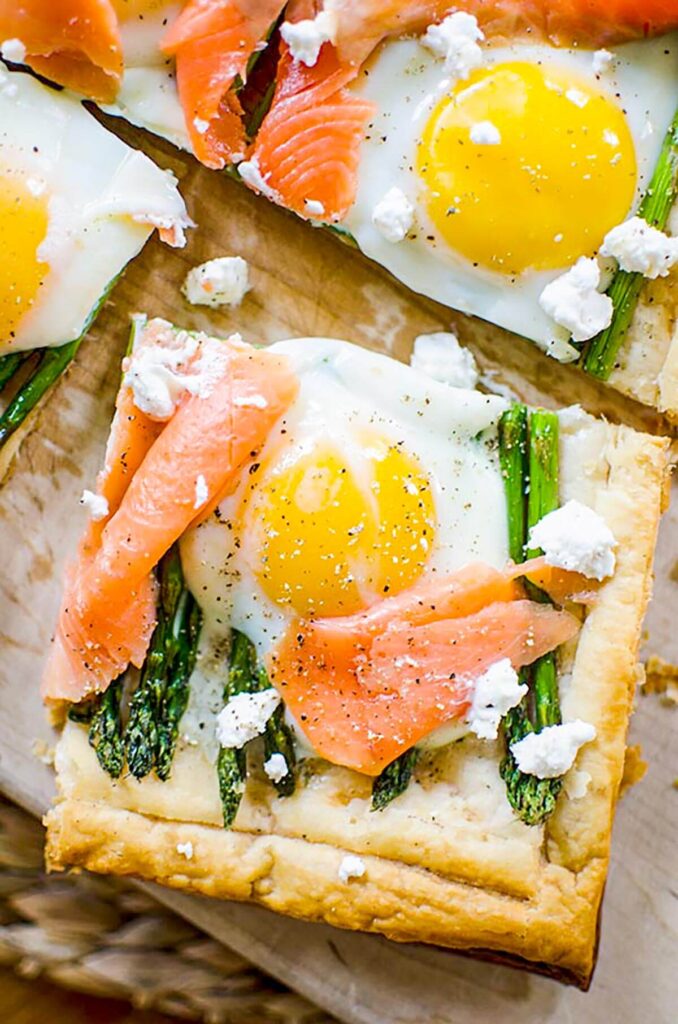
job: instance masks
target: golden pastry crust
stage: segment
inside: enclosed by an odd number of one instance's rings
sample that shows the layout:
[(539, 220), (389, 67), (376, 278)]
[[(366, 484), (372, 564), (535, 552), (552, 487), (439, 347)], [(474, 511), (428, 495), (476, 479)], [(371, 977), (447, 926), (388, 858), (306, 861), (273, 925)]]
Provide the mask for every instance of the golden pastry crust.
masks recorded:
[[(562, 425), (562, 499), (577, 497), (601, 511), (619, 541), (617, 570), (586, 619), (576, 649), (564, 655), (562, 685), (564, 718), (579, 716), (596, 725), (597, 740), (581, 750), (556, 810), (545, 828), (530, 828), (514, 818), (498, 775), (499, 745), (470, 740), (423, 756), (415, 784), (381, 813), (369, 812), (369, 782), (354, 773), (313, 760), (294, 796), (281, 800), (255, 766), (233, 831), (222, 829), (215, 773), (203, 751), (185, 744), (177, 751), (172, 778), (165, 784), (154, 779), (113, 781), (100, 770), (82, 729), (69, 724), (56, 752), (60, 799), (48, 816), (47, 863), (52, 871), (74, 866), (155, 880), (173, 887), (220, 897), (254, 901), (280, 912), (347, 928), (378, 932), (396, 940), (430, 942), (457, 949), (516, 957), (585, 987), (590, 979), (596, 951), (598, 911), (607, 870), (612, 819), (623, 770), (626, 730), (637, 674), (637, 647), (651, 580), (652, 557), (666, 474), (668, 442), (582, 416)], [(364, 875), (343, 881), (338, 868), (349, 851), (363, 859)]]

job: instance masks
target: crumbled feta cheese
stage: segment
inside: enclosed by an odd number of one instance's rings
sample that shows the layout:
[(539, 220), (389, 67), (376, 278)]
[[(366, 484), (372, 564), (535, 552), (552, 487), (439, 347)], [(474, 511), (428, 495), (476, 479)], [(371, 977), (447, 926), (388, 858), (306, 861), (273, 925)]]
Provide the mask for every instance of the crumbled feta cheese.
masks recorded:
[(569, 800), (575, 800), (583, 798), (587, 793), (593, 778), (589, 772), (572, 769), (567, 774), (564, 785), (565, 792)]
[(530, 733), (521, 740), (511, 745), (510, 749), (521, 772), (541, 778), (554, 778), (564, 775), (571, 767), (581, 746), (592, 741), (596, 735), (596, 730), (592, 725), (578, 719), (565, 724), (547, 727), (538, 733)]
[(572, 268), (546, 285), (539, 298), (539, 305), (555, 322), (569, 331), (574, 341), (581, 342), (589, 339), (611, 324), (613, 312), (613, 304), (610, 297), (598, 291), (601, 281), (601, 272), (597, 261), (592, 258), (581, 257)]
[(195, 347), (190, 351), (184, 348), (169, 349), (159, 345), (149, 345), (141, 348), (133, 354), (128, 363), (124, 379), (125, 384), (132, 388), (135, 405), (149, 416), (159, 420), (168, 420), (173, 414), (179, 399), (190, 386), (188, 377), (178, 372), (178, 368), (193, 354)]
[(280, 703), (281, 697), (273, 687), (254, 693), (239, 693), (231, 698), (217, 715), (217, 737), (221, 746), (229, 748), (240, 748), (264, 732), (267, 722)]
[(264, 772), (271, 781), (278, 782), (288, 775), (289, 771), (288, 764), (283, 754), (279, 753), (273, 753), (264, 763)]
[(212, 259), (190, 270), (186, 277), (182, 286), (182, 292), (191, 304), (215, 307), (226, 305), (234, 307), (240, 304), (249, 288), (249, 270), (247, 262), (239, 256), (225, 256)]
[(210, 127), (210, 122), (206, 120), (200, 118), (196, 116), (193, 120), (193, 125), (195, 129), (199, 134), (204, 135)]
[(347, 854), (342, 860), (339, 866), (338, 873), (339, 879), (346, 884), (351, 878), (360, 878), (365, 874), (366, 868), (363, 860), (358, 856), (351, 854)]
[(445, 70), (457, 78), (466, 79), (471, 71), (482, 63), (482, 50), (477, 44), (485, 38), (475, 17), (464, 12), (456, 12), (448, 15), (441, 23), (429, 26), (426, 32), (421, 38), (421, 43), (437, 56), (445, 58)]
[(604, 73), (610, 69), (614, 60), (614, 56), (608, 49), (600, 49), (594, 52), (592, 60), (594, 74), (599, 75)]
[(194, 509), (199, 509), (207, 502), (209, 495), (207, 484), (203, 474), (199, 474), (196, 479)]
[(268, 402), (265, 397), (260, 394), (253, 394), (249, 395), (236, 396), (233, 401), (234, 406), (241, 407), (251, 407), (261, 409), (267, 408)]
[(473, 143), (479, 145), (497, 145), (501, 143), (501, 135), (497, 127), (490, 121), (486, 120), (474, 123), (471, 127), (470, 132), (470, 138)]
[(405, 239), (414, 222), (414, 207), (402, 190), (397, 187), (392, 187), (375, 206), (372, 213), (372, 223), (386, 240), (392, 243), (398, 243)]
[(287, 45), (294, 61), (302, 63), (309, 67), (314, 66), (318, 59), (321, 48), (325, 43), (334, 41), (337, 24), (336, 13), (329, 11), (321, 11), (312, 19), (306, 19), (293, 23), (285, 21), (280, 28), (280, 34)]
[(320, 217), (325, 215), (325, 208), (322, 202), (312, 199), (305, 199), (305, 210), (309, 217)]
[(572, 88), (566, 91), (565, 96), (568, 100), (577, 106), (582, 109), (587, 105), (589, 98), (585, 93), (575, 88)]
[(187, 841), (186, 843), (178, 843), (176, 846), (177, 853), (183, 856), (188, 860), (193, 859), (193, 845), (191, 841)]
[(607, 233), (599, 251), (602, 256), (613, 257), (623, 271), (642, 273), (647, 278), (665, 277), (678, 261), (678, 238), (671, 237), (649, 224), (641, 217), (635, 216), (613, 228)]
[(426, 335), (419, 335), (415, 340), (409, 364), (415, 369), (426, 374), (436, 380), (454, 387), (470, 389), (474, 389), (478, 383), (479, 373), (473, 354), (459, 344), (457, 337), (452, 332), (437, 332)]
[(24, 63), (27, 53), (27, 49), (23, 42), (17, 38), (11, 38), (3, 41), (0, 45), (0, 53), (5, 60), (15, 63)]
[(479, 737), (485, 739), (497, 739), (499, 722), (507, 712), (518, 704), (527, 692), (527, 685), (519, 683), (517, 674), (508, 658), (504, 658), (490, 666), (486, 671), (476, 679), (472, 702), (467, 718), (470, 729)]
[(270, 171), (267, 175), (262, 175), (257, 158), (254, 157), (250, 160), (243, 160), (237, 164), (237, 168), (240, 178), (248, 185), (256, 191), (260, 193), (273, 202), (278, 202), (279, 198), (278, 193), (268, 184), (267, 180), (270, 176)]
[(566, 504), (544, 516), (530, 531), (529, 539), (531, 547), (542, 548), (546, 564), (581, 573), (590, 578), (602, 580), (614, 573), (616, 540), (603, 518), (592, 509), (575, 500), (570, 500)]
[(107, 499), (102, 495), (97, 494), (85, 488), (79, 502), (86, 508), (92, 520), (99, 521), (107, 517), (109, 513), (109, 505)]

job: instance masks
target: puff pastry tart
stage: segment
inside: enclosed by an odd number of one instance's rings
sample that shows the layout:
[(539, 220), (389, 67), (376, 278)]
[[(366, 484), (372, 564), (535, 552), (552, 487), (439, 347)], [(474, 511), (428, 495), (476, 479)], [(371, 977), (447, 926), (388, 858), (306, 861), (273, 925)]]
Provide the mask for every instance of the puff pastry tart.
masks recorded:
[(607, 869), (613, 813), (621, 779), (640, 628), (648, 597), (668, 442), (600, 421), (573, 407), (556, 414), (440, 382), (423, 372), (341, 341), (314, 337), (253, 349), (236, 336), (224, 341), (136, 318), (103, 469), (94, 491), (84, 493), (90, 519), (69, 573), (43, 685), (45, 699), (65, 722), (56, 757), (59, 796), (48, 816), (48, 865), (139, 876), (186, 890), (259, 903), (292, 916), (508, 958), (586, 986), (593, 968), (599, 907)]
[(675, 332), (677, 251), (673, 210), (678, 176), (678, 124), (675, 101), (678, 78), (678, 11), (665, 0), (608, 3), (604, 0), (314, 0), (189, 0), (179, 10), (174, 0), (142, 0), (131, 5), (108, 0), (52, 8), (34, 1), (0, 5), (0, 39), (7, 40), (7, 54), (192, 152), (206, 167), (230, 167), (249, 188), (302, 217), (335, 229), (411, 288), (453, 308), (524, 336), (560, 361), (578, 362), (585, 371), (678, 420), (678, 341)]

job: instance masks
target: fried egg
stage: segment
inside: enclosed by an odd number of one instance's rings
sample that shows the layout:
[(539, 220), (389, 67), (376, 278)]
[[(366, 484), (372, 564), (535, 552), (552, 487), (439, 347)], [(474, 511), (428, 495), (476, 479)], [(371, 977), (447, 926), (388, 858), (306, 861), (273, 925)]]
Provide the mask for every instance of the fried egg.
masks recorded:
[[(483, 48), (483, 63), (464, 78), (447, 79), (443, 63), (414, 38), (386, 42), (363, 70), (354, 89), (378, 107), (361, 150), (357, 199), (343, 223), (363, 251), (410, 287), (456, 309), (473, 314), (532, 339), (561, 359), (577, 355), (538, 303), (545, 285), (568, 269), (581, 255), (594, 256), (607, 231), (624, 220), (637, 206), (651, 176), (667, 128), (674, 113), (678, 65), (678, 36), (672, 35), (617, 47), (603, 69), (591, 51), (521, 44)], [(390, 240), (374, 209), (396, 189), (401, 193), (409, 230), (401, 241)]]
[(507, 404), (502, 398), (448, 387), (407, 366), (344, 341), (314, 338), (280, 342), (271, 348), (289, 357), (301, 383), (297, 399), (242, 475), (238, 490), (222, 501), (214, 515), (184, 536), (180, 548), (187, 584), (205, 612), (205, 636), (226, 638), (232, 625), (251, 637), (262, 661), (281, 638), (290, 622), (304, 616), (350, 614), (441, 572), (448, 572), (476, 559), (500, 567), (508, 558), (503, 486), (496, 450), (496, 422)]
[(105, 130), (74, 97), (45, 86), (23, 72), (10, 72), (0, 63), (0, 335), (0, 352), (61, 345), (79, 337), (110, 282), (141, 249), (155, 226), (171, 244), (182, 244), (183, 228), (191, 224), (173, 176)]

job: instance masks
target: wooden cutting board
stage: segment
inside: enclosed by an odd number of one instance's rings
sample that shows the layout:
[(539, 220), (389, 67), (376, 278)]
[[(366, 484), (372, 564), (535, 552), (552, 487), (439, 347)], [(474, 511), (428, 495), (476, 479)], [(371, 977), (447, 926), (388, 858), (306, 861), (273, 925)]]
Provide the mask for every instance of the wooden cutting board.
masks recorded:
[[(34, 755), (36, 739), (53, 743), (38, 697), (38, 683), (57, 609), (62, 571), (85, 522), (78, 500), (84, 486), (91, 487), (102, 458), (131, 311), (141, 310), (186, 325), (226, 333), (238, 329), (247, 340), (268, 342), (289, 336), (329, 334), (407, 359), (415, 334), (451, 327), (475, 352), (488, 382), (510, 388), (529, 401), (550, 405), (580, 402), (589, 409), (655, 432), (663, 427), (656, 415), (605, 390), (573, 369), (553, 363), (527, 343), (465, 319), (409, 292), (326, 232), (313, 229), (255, 197), (223, 175), (208, 172), (174, 150), (112, 121), (119, 132), (176, 172), (197, 227), (185, 251), (171, 251), (153, 240), (117, 287), (67, 379), (58, 386), (40, 416), (39, 428), (24, 443), (12, 477), (0, 493), (0, 787), (35, 814), (45, 810), (54, 791), (51, 769)], [(292, 921), (258, 908), (191, 897), (154, 887), (154, 894), (245, 956), (350, 1024), (474, 1024), (491, 1020), (507, 1024), (595, 1024), (675, 1021), (676, 1001), (675, 963), (678, 952), (678, 791), (671, 786), (678, 773), (678, 753), (671, 749), (678, 713), (652, 695), (640, 698), (630, 740), (641, 743), (651, 767), (645, 780), (622, 800), (615, 830), (613, 860), (603, 916), (599, 966), (588, 995), (542, 978), (423, 946), (399, 946), (380, 938)], [(241, 254), (251, 265), (253, 288), (239, 310), (219, 312), (189, 307), (178, 290), (189, 265), (223, 254)], [(678, 514), (662, 525), (654, 601), (648, 619), (647, 651), (678, 662)]]

